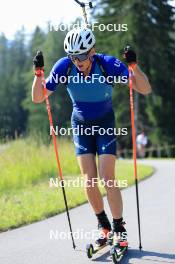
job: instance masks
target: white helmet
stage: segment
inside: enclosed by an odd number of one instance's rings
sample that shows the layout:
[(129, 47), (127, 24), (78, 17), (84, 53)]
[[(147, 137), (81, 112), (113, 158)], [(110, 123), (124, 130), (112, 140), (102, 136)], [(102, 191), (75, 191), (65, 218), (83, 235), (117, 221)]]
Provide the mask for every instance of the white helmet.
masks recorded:
[(96, 41), (95, 42), (95, 37), (91, 30), (87, 28), (76, 28), (74, 29), (73, 29), (69, 32), (67, 34), (64, 41), (64, 49), (66, 53), (71, 55), (81, 54), (86, 52), (90, 50), (94, 45)]

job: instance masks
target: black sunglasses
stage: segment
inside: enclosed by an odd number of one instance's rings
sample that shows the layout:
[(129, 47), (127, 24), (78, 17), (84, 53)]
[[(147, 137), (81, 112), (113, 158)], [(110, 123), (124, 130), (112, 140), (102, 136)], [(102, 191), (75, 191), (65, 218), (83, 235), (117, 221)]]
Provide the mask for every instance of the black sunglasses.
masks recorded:
[(80, 54), (74, 55), (70, 55), (69, 53), (68, 57), (73, 61), (75, 61), (77, 59), (81, 62), (87, 60), (89, 56), (88, 56), (90, 51), (88, 51), (88, 52)]

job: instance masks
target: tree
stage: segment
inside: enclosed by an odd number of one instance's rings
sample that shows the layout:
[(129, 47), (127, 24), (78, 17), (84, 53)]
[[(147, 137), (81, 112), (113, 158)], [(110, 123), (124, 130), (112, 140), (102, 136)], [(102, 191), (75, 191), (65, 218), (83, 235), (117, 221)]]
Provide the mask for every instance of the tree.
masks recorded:
[(24, 99), (26, 95), (24, 85), (24, 78), (23, 74), (26, 69), (25, 64), (26, 66), (26, 58), (25, 37), (25, 33), (24, 29), (17, 32), (13, 41), (9, 43), (2, 35), (0, 42), (0, 57), (2, 57), (2, 67), (0, 71), (0, 76), (1, 90), (0, 94), (1, 108), (1, 120), (0, 120), (2, 128), (1, 131), (1, 137), (10, 137), (14, 138), (17, 135), (21, 134), (25, 128), (26, 122), (26, 113), (21, 104)]
[[(173, 92), (174, 88), (173, 70), (175, 61), (174, 50), (174, 40), (172, 36), (174, 20), (174, 11), (168, 0), (136, 1), (138, 0), (116, 1), (97, 0), (95, 5), (99, 7), (100, 12), (98, 14), (96, 7), (94, 14), (99, 23), (123, 24), (127, 24), (128, 28), (127, 32), (102, 32), (97, 32), (97, 46), (104, 47), (107, 52), (114, 55), (118, 55), (121, 59), (120, 53), (121, 49), (127, 44), (129, 44), (137, 51), (139, 63), (149, 78), (153, 89), (153, 93), (147, 97), (139, 95), (139, 113), (138, 118), (139, 128), (146, 127), (149, 131), (149, 135), (153, 143), (166, 142), (173, 144), (175, 143), (175, 139), (174, 135), (175, 131), (174, 122), (175, 122), (174, 107), (174, 100), (175, 93)], [(119, 124), (126, 120), (126, 112), (129, 118), (129, 113), (125, 107), (128, 103), (128, 96), (123, 91), (118, 89), (114, 94), (117, 111), (120, 108), (118, 119)], [(122, 103), (119, 99), (123, 98)], [(117, 101), (120, 104), (117, 106)]]

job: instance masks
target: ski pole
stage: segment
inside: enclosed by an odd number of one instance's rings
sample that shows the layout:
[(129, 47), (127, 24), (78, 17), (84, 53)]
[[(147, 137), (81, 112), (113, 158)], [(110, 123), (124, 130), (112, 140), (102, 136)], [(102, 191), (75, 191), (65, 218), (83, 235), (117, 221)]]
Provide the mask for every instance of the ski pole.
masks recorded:
[(72, 240), (73, 247), (75, 250), (76, 246), (74, 240), (72, 228), (68, 206), (65, 189), (64, 186), (64, 180), (61, 166), (58, 151), (56, 137), (54, 131), (53, 120), (52, 116), (51, 109), (48, 97), (47, 92), (46, 84), (44, 75), (44, 71), (42, 71), (42, 82), (44, 89), (44, 95), (46, 103), (46, 106), (48, 114), (49, 122), (52, 129), (52, 138), (54, 146), (56, 158), (58, 171), (58, 179), (60, 176), (61, 183), (61, 187), (64, 199), (66, 210), (68, 221), (69, 226)]
[(131, 66), (129, 66), (129, 82), (130, 98), (130, 102), (131, 120), (132, 135), (133, 153), (134, 169), (135, 185), (136, 195), (137, 211), (138, 223), (139, 241), (139, 247), (140, 251), (142, 248), (141, 237), (141, 233), (140, 216), (139, 197), (138, 184), (137, 167), (137, 157), (136, 140), (136, 132), (135, 128), (134, 113), (134, 105), (133, 94), (133, 90), (132, 73), (133, 71)]
[(93, 8), (92, 3), (92, 2), (87, 3), (81, 2), (78, 0), (73, 0), (78, 4), (79, 4), (82, 9), (84, 19), (86, 26), (90, 25), (88, 23), (86, 10), (86, 6), (90, 6), (88, 7)]

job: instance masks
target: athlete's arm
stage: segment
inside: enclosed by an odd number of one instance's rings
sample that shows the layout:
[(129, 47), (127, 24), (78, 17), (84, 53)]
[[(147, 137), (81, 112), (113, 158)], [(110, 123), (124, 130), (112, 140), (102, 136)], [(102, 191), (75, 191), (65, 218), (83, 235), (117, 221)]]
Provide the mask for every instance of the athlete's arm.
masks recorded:
[[(70, 63), (70, 59), (69, 59), (66, 57), (57, 61), (54, 65), (47, 79), (46, 80), (47, 95), (49, 96), (55, 91), (57, 86), (59, 83), (59, 79), (61, 76), (66, 77), (68, 67)], [(32, 101), (35, 103), (40, 103), (44, 101), (45, 99), (42, 81), (42, 77), (35, 76), (32, 87)], [(39, 54), (39, 60), (38, 57), (38, 52), (33, 61), (36, 70), (38, 68), (42, 69), (44, 66), (44, 60), (42, 54)]]
[[(34, 79), (32, 87), (32, 101), (35, 103), (41, 103), (45, 100), (43, 86), (42, 81), (42, 77), (39, 77), (35, 76)], [(54, 92), (52, 91), (47, 90), (47, 94), (48, 96), (52, 94)]]
[(147, 77), (140, 68), (137, 64), (137, 58), (136, 53), (132, 50), (130, 46), (127, 46), (124, 50), (124, 58), (125, 58), (128, 65), (132, 67), (132, 72), (133, 74), (131, 78), (132, 78), (133, 84), (133, 89), (142, 94), (146, 95), (150, 93), (151, 91), (151, 87), (149, 81)]
[(136, 66), (135, 64), (134, 69), (132, 69), (133, 73), (132, 82), (133, 80), (133, 89), (140, 93), (144, 95), (146, 95), (150, 93), (151, 93), (151, 86), (147, 77), (144, 73), (137, 64)]
[[(38, 75), (42, 74), (40, 73), (36, 73), (38, 69), (39, 70), (44, 70), (44, 59), (43, 55), (41, 51), (37, 51), (37, 53), (34, 58), (33, 61), (33, 67), (35, 72), (37, 76), (34, 77), (34, 79), (32, 87), (32, 101), (35, 103), (40, 103), (44, 101), (45, 97), (44, 98), (44, 93), (42, 81), (42, 77)], [(48, 91), (47, 92), (48, 96), (53, 92)]]

